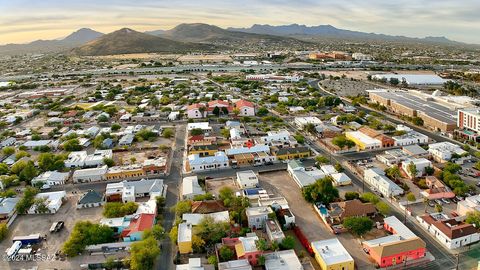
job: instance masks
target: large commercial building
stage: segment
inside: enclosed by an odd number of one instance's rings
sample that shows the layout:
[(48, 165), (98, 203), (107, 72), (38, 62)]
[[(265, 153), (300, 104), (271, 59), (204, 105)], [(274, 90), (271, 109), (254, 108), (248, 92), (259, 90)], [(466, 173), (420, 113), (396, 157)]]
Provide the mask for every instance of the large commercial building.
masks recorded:
[(388, 111), (400, 115), (411, 117), (420, 117), (424, 122), (424, 126), (432, 129), (436, 131), (452, 132), (456, 129), (457, 123), (457, 112), (444, 105), (434, 101), (433, 98), (423, 97), (412, 94), (408, 91), (392, 90), (384, 90), (369, 90), (369, 98), (373, 101), (386, 107)]
[(469, 109), (462, 109), (458, 110), (457, 125), (461, 134), (462, 134), (472, 140), (477, 141), (480, 137), (480, 108), (471, 108)]
[(364, 134), (364, 133), (357, 131), (353, 131), (349, 132), (346, 132), (345, 135), (346, 137), (354, 142), (359, 150), (365, 150), (378, 149), (382, 147), (382, 143), (380, 140), (372, 138), (369, 136)]

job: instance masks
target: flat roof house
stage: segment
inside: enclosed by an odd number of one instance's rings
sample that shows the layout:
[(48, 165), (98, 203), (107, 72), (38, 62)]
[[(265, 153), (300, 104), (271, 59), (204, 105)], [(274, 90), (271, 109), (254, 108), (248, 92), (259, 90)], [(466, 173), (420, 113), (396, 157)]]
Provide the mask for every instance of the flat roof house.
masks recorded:
[(354, 261), (351, 255), (347, 251), (342, 244), (336, 237), (331, 239), (316, 241), (311, 243), (312, 248), (315, 255), (315, 258), (323, 270), (333, 269), (354, 270)]
[(40, 203), (34, 203), (27, 212), (30, 214), (55, 214), (59, 209), (62, 205), (65, 197), (66, 197), (66, 192), (64, 191), (58, 191), (56, 192), (52, 192), (40, 193), (35, 196), (35, 199), (43, 200), (42, 204), (44, 204), (46, 208), (45, 212), (41, 209), (40, 208)]
[(236, 173), (236, 180), (239, 187), (243, 189), (247, 188), (251, 188), (258, 187), (259, 184), (257, 175), (251, 170), (246, 170), (248, 171), (241, 171)]
[(198, 182), (198, 177), (196, 176), (187, 176), (189, 177), (184, 177), (182, 183), (182, 188), (181, 192), (183, 200), (184, 199), (192, 199), (197, 195), (201, 195), (205, 194), (205, 192), (202, 188)]
[(38, 183), (41, 183), (46, 184), (51, 186), (60, 185), (64, 185), (68, 179), (70, 174), (71, 173), (63, 173), (55, 171), (47, 171), (32, 179), (31, 184), (34, 185)]

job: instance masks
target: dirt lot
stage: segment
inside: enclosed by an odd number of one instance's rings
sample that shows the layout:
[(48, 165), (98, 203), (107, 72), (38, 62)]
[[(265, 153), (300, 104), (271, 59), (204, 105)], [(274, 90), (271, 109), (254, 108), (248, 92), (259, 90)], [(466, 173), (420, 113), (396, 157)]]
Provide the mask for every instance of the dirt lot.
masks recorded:
[(131, 151), (119, 152), (115, 152), (113, 158), (115, 162), (115, 164), (120, 165), (127, 165), (132, 163), (132, 158), (136, 159), (133, 163), (138, 163), (140, 164), (150, 157), (159, 157), (163, 156), (166, 157), (167, 155), (166, 153), (160, 150), (146, 150), (148, 151), (138, 152)]
[(220, 178), (216, 179), (212, 179), (206, 180), (206, 191), (218, 197), (220, 189), (224, 187), (228, 187), (232, 189), (234, 193), (239, 192), (240, 190), (236, 184), (233, 178)]
[[(260, 186), (266, 190), (270, 194), (280, 195), (285, 197), (289, 203), (290, 208), (293, 214), (295, 215), (296, 223), (299, 226), (310, 241), (315, 241), (333, 238), (335, 237), (326, 227), (316, 213), (311, 205), (304, 200), (302, 196), (301, 191), (297, 184), (291, 178), (286, 171), (281, 171), (277, 172), (259, 174), (259, 180)], [(357, 269), (374, 269), (366, 254), (362, 250), (360, 243), (360, 241), (348, 233), (345, 233), (337, 236), (353, 258), (354, 258)]]
[[(2, 252), (11, 246), (13, 237), (38, 233), (45, 236), (45, 234), (47, 239), (42, 243), (40, 249), (36, 252), (39, 254), (53, 255), (61, 248), (63, 244), (68, 238), (76, 222), (82, 220), (87, 220), (98, 223), (102, 216), (102, 207), (78, 210), (76, 208), (76, 202), (79, 195), (69, 195), (68, 200), (62, 206), (56, 214), (50, 215), (26, 215), (18, 216), (10, 228), (10, 232), (8, 236), (0, 245), (0, 249)], [(78, 269), (82, 261), (92, 261), (91, 256), (80, 256), (67, 261), (52, 260), (35, 262), (7, 262), (4, 260), (0, 261), (0, 269), (15, 269), (27, 267), (37, 266), (41, 269), (51, 268), (72, 269)], [(61, 231), (56, 233), (50, 233), (49, 230), (54, 221), (65, 221), (65, 226)]]

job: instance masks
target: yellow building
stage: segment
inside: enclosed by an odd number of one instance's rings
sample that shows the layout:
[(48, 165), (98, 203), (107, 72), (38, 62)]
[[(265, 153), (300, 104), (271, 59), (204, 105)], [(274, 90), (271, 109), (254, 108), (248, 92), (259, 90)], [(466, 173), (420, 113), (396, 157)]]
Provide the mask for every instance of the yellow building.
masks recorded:
[(181, 254), (186, 254), (191, 253), (193, 252), (192, 245), (192, 228), (191, 224), (185, 223), (180, 223), (178, 226), (178, 232), (177, 243), (180, 255)]
[(315, 255), (315, 258), (319, 264), (322, 270), (354, 270), (354, 260), (341, 243), (336, 237), (331, 239), (316, 241), (311, 243), (312, 248)]
[(190, 156), (192, 154), (197, 154), (201, 157), (208, 156), (214, 156), (217, 151), (218, 153), (218, 146), (216, 145), (195, 145), (190, 148), (189, 152)]
[(361, 132), (357, 131), (353, 131), (351, 132), (346, 132), (345, 135), (346, 138), (354, 142), (359, 150), (366, 150), (377, 149), (381, 148), (382, 144), (382, 142), (376, 139), (370, 137)]
[(232, 162), (232, 164), (234, 164), (240, 166), (246, 166), (253, 165), (254, 161), (254, 157), (253, 154), (247, 153), (249, 154), (238, 154), (234, 155)]
[(280, 148), (275, 154), (278, 160), (288, 160), (292, 159), (305, 158), (310, 156), (311, 154), (310, 149), (307, 147), (295, 147), (293, 148)]
[(139, 178), (144, 177), (146, 176), (145, 172), (141, 166), (125, 166), (121, 167), (120, 166), (116, 167), (110, 167), (104, 177), (108, 180), (120, 179)]

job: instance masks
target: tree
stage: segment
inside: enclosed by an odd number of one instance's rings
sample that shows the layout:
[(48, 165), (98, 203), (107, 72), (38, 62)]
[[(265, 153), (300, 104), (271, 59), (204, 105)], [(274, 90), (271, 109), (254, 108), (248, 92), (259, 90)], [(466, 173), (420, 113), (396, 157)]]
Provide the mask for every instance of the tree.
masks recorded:
[(395, 86), (399, 84), (400, 82), (398, 78), (390, 78), (389, 83), (390, 81), (390, 84)]
[(399, 165), (395, 165), (391, 167), (390, 167), (385, 170), (386, 175), (391, 179), (393, 180), (397, 180), (400, 176), (401, 175), (400, 170), (398, 166)]
[(218, 117), (220, 115), (220, 111), (221, 112), (219, 107), (217, 106), (216, 105), (212, 111), (212, 113)]
[(205, 241), (205, 245), (210, 247), (219, 242), (223, 238), (225, 237), (227, 232), (230, 228), (229, 223), (225, 222), (217, 222), (210, 216), (206, 216), (200, 221), (198, 225), (194, 228), (195, 234)]
[(29, 184), (31, 180), (38, 175), (38, 172), (33, 162), (31, 161), (29, 161), (23, 169), (18, 176), (19, 176), (19, 180), (24, 181), (28, 182)]
[(332, 139), (332, 144), (336, 145), (337, 146), (341, 149), (347, 148), (347, 149), (351, 148), (355, 146), (355, 143), (352, 141), (348, 139), (343, 135), (338, 135)]
[(333, 186), (331, 177), (326, 177), (316, 181), (314, 184), (308, 185), (302, 188), (302, 194), (305, 200), (312, 203), (319, 202), (328, 203), (332, 202), (339, 197), (338, 190)]
[(102, 123), (107, 122), (108, 122), (109, 118), (105, 115), (104, 114), (100, 115), (97, 119), (97, 121)]
[(315, 159), (318, 164), (325, 164), (329, 163), (329, 159), (327, 157), (320, 155), (315, 158)]
[(192, 248), (194, 253), (201, 253), (205, 252), (205, 242), (202, 238), (195, 234), (193, 235), (192, 236)]
[(377, 204), (380, 200), (377, 195), (374, 194), (370, 192), (366, 192), (360, 196), (360, 199), (364, 202), (371, 202), (369, 203)]
[(443, 211), (443, 207), (439, 204), (436, 204), (435, 207), (435, 211), (439, 213), (441, 213)]
[(283, 250), (287, 250), (294, 249), (295, 245), (295, 239), (291, 236), (287, 236), (281, 241), (280, 246), (280, 248)]
[(362, 236), (373, 228), (373, 222), (370, 218), (366, 217), (348, 217), (344, 219), (343, 226), (349, 230), (351, 232), (356, 235), (361, 237)]
[(385, 216), (389, 215), (391, 210), (388, 204), (382, 201), (379, 202), (375, 204), (376, 208), (381, 214)]
[(138, 206), (139, 205), (134, 202), (129, 202), (125, 203), (117, 202), (108, 202), (104, 205), (104, 209), (103, 214), (106, 218), (110, 218), (123, 217), (123, 216), (133, 214), (137, 210)]
[(418, 171), (416, 166), (413, 162), (409, 162), (411, 163), (407, 166), (407, 169), (410, 174), (412, 179), (415, 179), (417, 175)]
[(24, 195), (16, 205), (16, 209), (19, 214), (25, 214), (30, 208), (33, 205), (35, 196), (38, 192), (38, 189), (37, 189), (33, 187), (27, 187), (24, 192)]
[(11, 173), (16, 174), (18, 176), (21, 172), (27, 165), (27, 161), (23, 160), (22, 160), (15, 162), (10, 169)]
[(480, 228), (480, 211), (475, 211), (477, 210), (470, 212), (467, 213), (467, 216), (465, 222), (471, 224), (475, 225), (476, 228)]
[(209, 256), (207, 260), (208, 262), (208, 264), (213, 265), (216, 267), (217, 267), (218, 261), (216, 256), (214, 255), (210, 255), (212, 256)]
[(234, 193), (232, 189), (228, 187), (224, 187), (219, 190), (219, 199), (223, 201), (224, 205), (225, 205), (228, 207), (233, 200), (234, 196)]
[(203, 134), (203, 130), (199, 128), (195, 128), (191, 130), (190, 131), (190, 135), (192, 136), (201, 135)]
[(225, 138), (228, 139), (230, 136), (230, 130), (227, 129), (227, 128), (223, 128), (220, 130), (220, 134)]
[(304, 144), (305, 142), (305, 137), (302, 135), (298, 133), (293, 136), (295, 139), (299, 144)]
[(68, 152), (74, 151), (78, 151), (82, 150), (82, 146), (80, 144), (78, 139), (71, 139), (64, 142), (62, 146), (65, 151), (70, 151)]
[(174, 133), (174, 130), (171, 128), (165, 128), (164, 130), (163, 128), (162, 135), (165, 138), (169, 138), (173, 137)]
[(176, 212), (177, 216), (181, 216), (180, 217), (185, 213), (191, 212), (192, 202), (187, 200), (188, 201), (179, 201), (174, 207), (174, 211)]
[(114, 123), (113, 125), (112, 123), (111, 130), (113, 131), (117, 131), (121, 129), (121, 125), (120, 125), (116, 123)]
[(8, 173), (9, 171), (8, 165), (7, 165), (4, 163), (0, 163), (0, 175), (4, 175)]
[(262, 117), (267, 115), (269, 111), (268, 110), (268, 109), (264, 107), (260, 107), (257, 112), (256, 111), (257, 116)]
[(314, 124), (312, 123), (307, 123), (309, 124), (305, 125), (304, 129), (307, 133), (308, 132), (312, 134), (315, 134), (316, 132), (316, 128)]
[(255, 242), (257, 250), (264, 251), (268, 250), (268, 245), (266, 240), (262, 238), (260, 238)]
[(159, 224), (157, 224), (152, 227), (151, 232), (154, 238), (158, 241), (160, 241), (164, 239), (165, 237), (165, 231), (163, 227)]
[(229, 261), (233, 259), (234, 253), (231, 249), (226, 246), (222, 246), (219, 250), (219, 256), (221, 261), (224, 262)]
[(6, 223), (0, 223), (0, 242), (4, 240), (7, 237), (8, 233), (8, 228)]
[(343, 172), (344, 170), (344, 169), (340, 163), (338, 161), (334, 166), (335, 170), (339, 172)]
[(172, 243), (177, 244), (178, 234), (178, 226), (173, 226), (170, 231), (169, 233), (169, 237)]
[(74, 226), (69, 238), (64, 244), (62, 248), (63, 252), (69, 257), (73, 257), (77, 255), (83, 251), (87, 245), (91, 245), (112, 242), (114, 239), (114, 234), (113, 229), (105, 225), (94, 224), (89, 221), (78, 221)]
[(406, 197), (407, 201), (411, 202), (415, 202), (416, 200), (416, 199), (415, 195), (411, 192), (407, 194)]
[(425, 173), (428, 175), (433, 175), (435, 171), (433, 167), (428, 166), (428, 167), (425, 168)]
[(64, 162), (65, 158), (66, 160), (66, 155), (55, 155), (51, 153), (41, 153), (38, 158), (38, 167), (43, 171), (50, 171), (61, 170), (65, 167)]
[(359, 199), (360, 196), (358, 192), (346, 192), (344, 196), (345, 196), (345, 200), (350, 200)]
[(111, 167), (115, 165), (115, 163), (113, 159), (111, 158), (107, 158), (106, 156), (103, 160), (103, 163), (109, 167)]
[(153, 269), (154, 264), (155, 260), (160, 253), (160, 249), (156, 240), (152, 237), (147, 237), (140, 241), (135, 242), (131, 245), (130, 250), (130, 269), (135, 270)]
[(202, 118), (206, 115), (205, 114), (206, 108), (204, 106), (200, 106), (202, 107), (198, 107), (200, 108), (198, 109), (200, 113)]
[(2, 153), (7, 156), (9, 156), (15, 153), (15, 148), (13, 147), (6, 147), (2, 148)]

